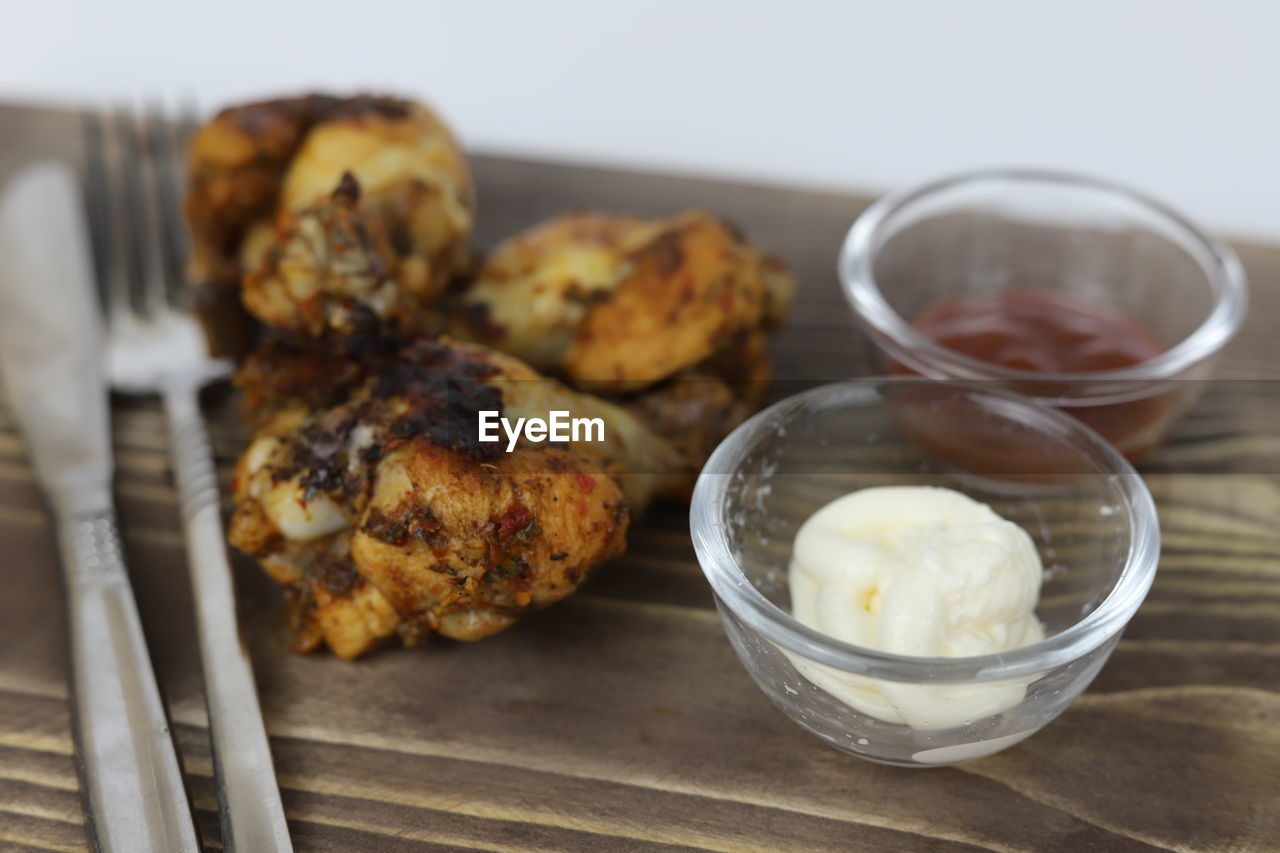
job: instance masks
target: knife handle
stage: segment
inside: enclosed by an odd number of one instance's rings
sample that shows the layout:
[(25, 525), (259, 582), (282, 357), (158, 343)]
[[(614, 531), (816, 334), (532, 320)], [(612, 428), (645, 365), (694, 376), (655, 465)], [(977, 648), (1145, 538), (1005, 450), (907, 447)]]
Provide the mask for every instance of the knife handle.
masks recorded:
[(68, 604), (74, 733), (91, 839), (99, 853), (133, 853), (156, 850), (196, 853), (200, 850), (188, 797), (124, 563), (112, 510), (60, 516), (58, 530)]
[(217, 476), (207, 433), (194, 388), (171, 388), (165, 393), (175, 473), (183, 514), (203, 671), (223, 846), (226, 853), (291, 853), (292, 848), (255, 684), (248, 649), (239, 629), (233, 580), (222, 523)]

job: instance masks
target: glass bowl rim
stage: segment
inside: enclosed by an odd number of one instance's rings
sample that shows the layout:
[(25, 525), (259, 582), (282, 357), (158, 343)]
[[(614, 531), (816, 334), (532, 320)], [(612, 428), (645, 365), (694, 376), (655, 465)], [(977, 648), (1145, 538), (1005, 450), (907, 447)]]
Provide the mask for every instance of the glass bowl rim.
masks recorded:
[[(843, 671), (900, 682), (957, 683), (987, 682), (1039, 673), (1083, 657), (1122, 630), (1145, 598), (1156, 573), (1160, 548), (1160, 532), (1155, 503), (1144, 481), (1130, 463), (1098, 434), (1078, 420), (1016, 393), (971, 382), (892, 377), (868, 377), (825, 384), (778, 401), (741, 424), (713, 452), (696, 481), (690, 508), (690, 530), (697, 559), (719, 602), (756, 632), (785, 649)], [(1090, 456), (1116, 485), (1124, 505), (1129, 529), (1129, 547), (1120, 577), (1108, 595), (1092, 612), (1065, 630), (1036, 643), (1000, 653), (970, 657), (934, 658), (901, 655), (849, 644), (804, 625), (770, 601), (746, 578), (731, 551), (720, 514), (734, 469), (746, 450), (790, 412), (814, 401), (847, 406), (883, 405), (882, 386), (946, 387), (1000, 398), (1005, 405), (1021, 406), (1083, 440)]]
[[(955, 371), (954, 378), (1074, 384), (1156, 381), (1173, 378), (1218, 352), (1237, 333), (1244, 320), (1248, 303), (1247, 279), (1236, 253), (1227, 244), (1214, 238), (1169, 205), (1140, 190), (1106, 179), (1065, 171), (1025, 168), (991, 168), (955, 173), (887, 195), (871, 205), (853, 223), (838, 254), (838, 274), (844, 294), (855, 315), (871, 335), (903, 351), (926, 356), (932, 366)], [(1009, 368), (976, 359), (938, 344), (920, 332), (888, 304), (875, 280), (873, 261), (887, 222), (910, 206), (940, 192), (988, 181), (1046, 184), (1088, 189), (1115, 196), (1146, 209), (1198, 248), (1212, 262), (1206, 268), (1198, 255), (1191, 255), (1207, 277), (1218, 284), (1214, 304), (1207, 316), (1190, 334), (1157, 356), (1133, 366), (1102, 371), (1056, 374)]]

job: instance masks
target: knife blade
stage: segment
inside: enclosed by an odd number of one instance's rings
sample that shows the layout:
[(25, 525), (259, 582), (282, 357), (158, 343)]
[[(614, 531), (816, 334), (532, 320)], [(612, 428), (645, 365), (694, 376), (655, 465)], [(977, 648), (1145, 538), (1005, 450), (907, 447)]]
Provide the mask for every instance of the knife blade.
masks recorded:
[(12, 180), (0, 205), (0, 259), (4, 277), (0, 287), (0, 370), (38, 475), (52, 502), (61, 508), (90, 511), (110, 508), (111, 457), (106, 404), (101, 367), (101, 334), (95, 301), (86, 229), (74, 178), (64, 166), (45, 162), (27, 168)]
[(49, 162), (29, 166), (13, 178), (0, 197), (0, 375), (26, 441), (35, 470), (55, 516), (67, 601), (74, 736), (90, 835), (96, 849), (105, 853), (137, 853), (141, 851), (199, 851), (195, 825), (122, 556), (111, 499), (112, 468), (107, 403), (101, 368), (101, 331), (92, 278), (87, 225), (74, 172), (65, 164)]

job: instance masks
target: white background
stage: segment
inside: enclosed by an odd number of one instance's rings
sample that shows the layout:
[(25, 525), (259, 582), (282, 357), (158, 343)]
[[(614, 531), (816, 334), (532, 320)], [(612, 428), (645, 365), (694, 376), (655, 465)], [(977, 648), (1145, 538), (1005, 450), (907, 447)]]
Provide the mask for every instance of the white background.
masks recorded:
[(1280, 238), (1280, 1), (1077, 0), (1053, 4), (1023, 0), (796, 2), (767, 6), (746, 0), (489, 2), (269, 2), (262, 0), (87, 2), (7, 0), (0, 38), (0, 98), (79, 100), (95, 97), (194, 96), (202, 106), (310, 87), (385, 89), (423, 96), (443, 111), (472, 147), (876, 192), (959, 168), (998, 164), (1041, 165), (1092, 171), (1144, 187), (1227, 235)]

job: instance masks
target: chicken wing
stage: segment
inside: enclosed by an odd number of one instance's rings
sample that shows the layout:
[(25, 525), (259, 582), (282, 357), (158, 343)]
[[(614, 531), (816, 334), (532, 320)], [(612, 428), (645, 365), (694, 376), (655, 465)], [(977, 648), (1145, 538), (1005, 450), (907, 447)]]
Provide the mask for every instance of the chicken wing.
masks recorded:
[(405, 320), (434, 303), (469, 260), (468, 243), (474, 211), (474, 191), (465, 159), (447, 127), (425, 105), (393, 98), (362, 96), (344, 99), (314, 94), (306, 97), (263, 102), (225, 110), (197, 131), (190, 146), (190, 178), (186, 209), (193, 236), (192, 276), (201, 284), (205, 303), (238, 299), (242, 276), (253, 273), (245, 294), (248, 307), (267, 324), (309, 334), (350, 321), (355, 306), (384, 318), (393, 312)]
[[(396, 350), (388, 345), (369, 356), (366, 364), (317, 392), (314, 405), (292, 396), (279, 384), (293, 363), (306, 372), (315, 369), (310, 355), (279, 350), (271, 370), (241, 374), (240, 385), (260, 403), (260, 428), (238, 463), (234, 484), (236, 507), (228, 535), (233, 545), (256, 557), (270, 576), (290, 589), (302, 648), (324, 642), (342, 657), (354, 657), (396, 633), (408, 643), (434, 632), (458, 639), (477, 639), (507, 627), (523, 615), (559, 600), (573, 591), (591, 568), (622, 551), (631, 506), (644, 504), (656, 494), (687, 491), (693, 471), (679, 450), (623, 409), (545, 378), (515, 359), (473, 344), (421, 339)], [(477, 440), (478, 412), (491, 409), (512, 420), (558, 409), (605, 420), (605, 441), (541, 444), (522, 439), (514, 450)]]
[(600, 214), (568, 214), (539, 225), (499, 246), (482, 267), (475, 285), (463, 294), (450, 328), (456, 335), (483, 342), (521, 358), (538, 369), (568, 378), (576, 387), (616, 395), (641, 390), (707, 360), (753, 330), (771, 328), (783, 319), (790, 302), (794, 284), (781, 266), (741, 240), (731, 228), (708, 213), (692, 211), (662, 221)]
[(780, 264), (744, 242), (731, 227), (707, 213), (693, 211), (663, 220), (600, 214), (569, 214), (552, 219), (506, 241), (486, 260), (473, 287), (462, 294), (451, 316), (451, 329), (462, 337), (484, 341), (582, 389), (611, 397), (657, 434), (668, 436), (693, 467), (698, 467), (723, 438), (761, 404), (770, 373), (766, 333), (782, 321), (789, 307), (795, 284)]

